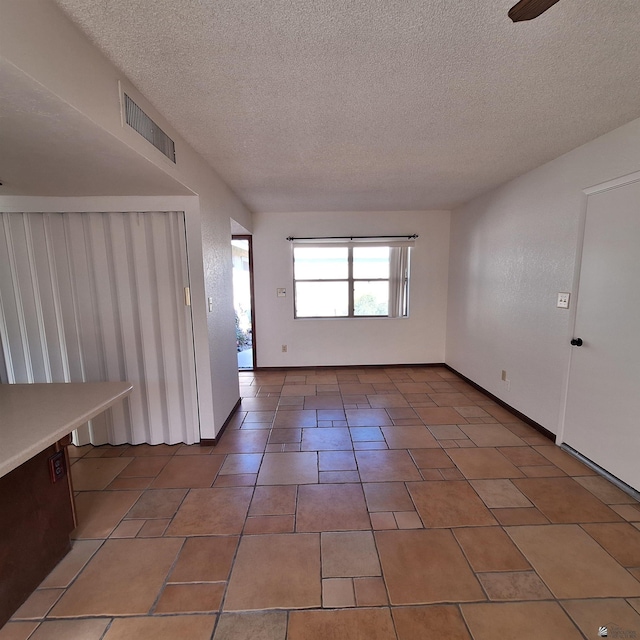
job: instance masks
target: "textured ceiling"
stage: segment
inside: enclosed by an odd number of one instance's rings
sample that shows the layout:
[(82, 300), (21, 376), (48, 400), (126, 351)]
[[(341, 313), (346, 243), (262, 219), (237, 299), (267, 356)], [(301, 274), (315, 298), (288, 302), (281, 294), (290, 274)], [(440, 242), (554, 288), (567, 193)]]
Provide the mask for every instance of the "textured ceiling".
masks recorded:
[(56, 0), (57, 4), (126, 75), (254, 211), (403, 210), (453, 207), (640, 115), (640, 2), (636, 0), (562, 0), (537, 20), (513, 25), (506, 15), (513, 0), (89, 0)]

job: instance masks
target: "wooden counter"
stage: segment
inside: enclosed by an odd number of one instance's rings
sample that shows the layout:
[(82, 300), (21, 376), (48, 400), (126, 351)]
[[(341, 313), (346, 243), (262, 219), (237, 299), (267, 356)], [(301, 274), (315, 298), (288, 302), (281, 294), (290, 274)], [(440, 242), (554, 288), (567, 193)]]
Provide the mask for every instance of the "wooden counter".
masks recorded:
[[(133, 387), (127, 382), (107, 382), (103, 383), (35, 384), (0, 385), (0, 548), (0, 628), (71, 548), (69, 535), (75, 526), (73, 494), (69, 476), (68, 457), (64, 448), (72, 431), (128, 395)], [(52, 456), (56, 456), (56, 465), (52, 465)]]

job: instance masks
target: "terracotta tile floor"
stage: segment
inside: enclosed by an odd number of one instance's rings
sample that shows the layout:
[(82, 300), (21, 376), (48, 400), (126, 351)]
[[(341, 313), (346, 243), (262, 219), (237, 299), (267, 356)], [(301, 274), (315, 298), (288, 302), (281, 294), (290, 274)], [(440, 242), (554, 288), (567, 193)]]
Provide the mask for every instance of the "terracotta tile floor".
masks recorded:
[(241, 390), (244, 400), (217, 447), (151, 445), (75, 448), (71, 451), (79, 521), (72, 550), (0, 632), (0, 640), (157, 640), (183, 638), (190, 640), (417, 640), (430, 637), (451, 640), (597, 638), (600, 625), (609, 627), (609, 637), (640, 638), (640, 504), (442, 367), (400, 367), (394, 368), (241, 372)]

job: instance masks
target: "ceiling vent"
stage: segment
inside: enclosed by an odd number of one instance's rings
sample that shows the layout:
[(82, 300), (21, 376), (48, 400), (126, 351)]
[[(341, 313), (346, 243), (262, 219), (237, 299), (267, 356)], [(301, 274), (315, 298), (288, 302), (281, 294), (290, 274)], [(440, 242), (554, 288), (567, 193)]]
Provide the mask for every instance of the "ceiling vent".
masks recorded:
[(124, 96), (125, 102), (125, 115), (126, 123), (141, 135), (175, 164), (175, 143), (125, 92)]

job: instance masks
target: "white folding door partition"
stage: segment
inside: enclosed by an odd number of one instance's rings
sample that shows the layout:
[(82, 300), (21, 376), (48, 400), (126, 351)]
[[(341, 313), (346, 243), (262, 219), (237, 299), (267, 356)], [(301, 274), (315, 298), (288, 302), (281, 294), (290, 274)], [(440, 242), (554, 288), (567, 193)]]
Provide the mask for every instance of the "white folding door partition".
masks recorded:
[(128, 380), (135, 386), (130, 398), (77, 432), (74, 437), (77, 444), (193, 443), (199, 441), (199, 432), (191, 308), (185, 304), (185, 287), (189, 287), (184, 218), (183, 212), (148, 212), (140, 213), (0, 213), (0, 338), (8, 383)]

